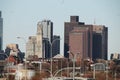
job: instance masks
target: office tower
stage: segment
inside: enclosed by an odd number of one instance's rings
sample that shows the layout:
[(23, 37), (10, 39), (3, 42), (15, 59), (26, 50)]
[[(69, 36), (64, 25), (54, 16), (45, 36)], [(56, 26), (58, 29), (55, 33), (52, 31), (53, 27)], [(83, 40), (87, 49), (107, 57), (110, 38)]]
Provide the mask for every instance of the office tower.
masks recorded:
[(52, 54), (53, 57), (58, 54), (60, 54), (60, 36), (55, 35), (54, 34), (53, 39), (52, 52), (53, 56)]
[[(92, 56), (92, 43), (91, 45), (92, 41), (92, 38), (91, 40), (92, 34), (92, 26), (87, 27), (89, 26), (87, 26), (81, 25), (78, 27), (74, 27), (73, 29), (69, 34), (69, 51), (73, 53), (75, 57), (75, 54), (78, 54), (76, 56), (79, 58), (83, 58), (81, 59), (87, 58)], [(69, 57), (72, 58), (74, 57), (70, 54)]]
[(42, 29), (43, 27), (41, 23), (39, 22), (38, 21), (37, 27), (37, 31), (36, 36), (30, 36), (28, 41), (26, 45), (26, 57), (30, 56), (31, 54), (32, 56), (37, 55), (38, 57), (39, 58), (43, 58), (44, 57), (43, 53), (42, 44), (42, 38), (43, 40), (42, 36), (43, 38), (43, 33)]
[(92, 49), (93, 47), (92, 58), (94, 59), (101, 58), (102, 59), (106, 59), (107, 61), (107, 55), (108, 57), (107, 53), (108, 49), (108, 28), (103, 25), (92, 25), (93, 27), (93, 45)]
[(68, 50), (69, 52), (69, 32), (72, 31), (75, 26), (84, 25), (84, 23), (80, 22), (79, 21), (79, 16), (71, 16), (70, 18), (70, 22), (65, 22), (64, 25), (64, 55), (65, 57), (69, 57)]
[(36, 36), (30, 36), (28, 42), (26, 46), (26, 53), (27, 57), (26, 55), (27, 58), (29, 55), (37, 55), (39, 59), (40, 58), (50, 58), (50, 55), (51, 51), (50, 53), (51, 48), (51, 44), (53, 35), (53, 23), (49, 20), (44, 20), (40, 22), (38, 22), (37, 27), (37, 32)]
[(53, 22), (52, 22), (49, 20), (44, 20), (42, 21), (41, 22), (41, 23), (43, 27), (43, 38), (49, 39), (47, 40), (51, 42), (52, 42), (53, 32)]
[(70, 56), (68, 57), (72, 58), (72, 55), (70, 54), (68, 55), (67, 51), (69, 51), (73, 53), (74, 55), (78, 53), (79, 53), (79, 57), (83, 59), (85, 59), (89, 58), (94, 60), (97, 59), (107, 59), (107, 34), (108, 36), (107, 31), (108, 33), (107, 29), (108, 28), (103, 25), (87, 25), (82, 22), (79, 22), (79, 17), (77, 16), (71, 16), (71, 18), (70, 22), (65, 22), (65, 30), (64, 34), (65, 32), (64, 37), (65, 41), (64, 46), (64, 53), (65, 57), (66, 57)]
[(52, 22), (49, 20), (44, 20), (42, 21), (41, 22), (41, 23), (43, 27), (43, 50), (44, 58), (50, 58), (51, 56), (52, 45), (53, 31), (53, 22)]
[(0, 52), (2, 50), (3, 46), (3, 23), (2, 14), (0, 10)]
[(42, 42), (43, 36), (43, 26), (41, 22), (38, 22), (37, 27), (36, 42), (36, 46), (35, 50), (36, 52), (36, 56), (37, 54), (39, 58), (43, 58), (43, 50), (42, 52), (43, 48), (42, 50), (42, 44), (43, 40)]

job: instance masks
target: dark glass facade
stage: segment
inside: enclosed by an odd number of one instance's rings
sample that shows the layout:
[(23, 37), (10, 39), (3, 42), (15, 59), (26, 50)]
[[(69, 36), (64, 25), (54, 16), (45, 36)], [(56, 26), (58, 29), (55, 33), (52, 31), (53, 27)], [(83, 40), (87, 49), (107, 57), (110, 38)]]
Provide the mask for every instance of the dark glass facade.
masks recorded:
[(52, 54), (53, 57), (57, 55), (58, 54), (60, 54), (60, 36), (54, 35), (53, 38), (53, 42), (54, 40), (52, 47), (52, 52), (53, 56)]

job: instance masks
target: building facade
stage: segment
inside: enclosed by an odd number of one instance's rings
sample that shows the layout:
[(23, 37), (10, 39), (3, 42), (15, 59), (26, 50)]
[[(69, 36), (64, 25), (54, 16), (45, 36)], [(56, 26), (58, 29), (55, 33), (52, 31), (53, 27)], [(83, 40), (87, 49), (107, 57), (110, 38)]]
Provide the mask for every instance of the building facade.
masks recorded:
[(45, 38), (49, 40), (51, 42), (52, 42), (53, 34), (53, 22), (52, 22), (49, 20), (43, 20), (42, 22), (41, 20), (41, 24), (43, 27), (43, 38)]
[(60, 54), (60, 36), (55, 35), (54, 34), (53, 39), (52, 52), (52, 57), (57, 56), (55, 55)]
[(93, 44), (92, 47), (93, 45), (92, 49), (93, 47), (92, 51), (93, 55), (92, 53), (92, 58), (95, 59), (99, 58), (104, 59), (108, 60), (107, 59), (108, 54), (107, 56), (108, 51), (107, 53), (108, 49), (108, 28), (103, 25), (92, 25), (93, 27), (93, 31), (92, 29), (93, 33), (93, 42), (92, 40)]
[(85, 24), (81, 22), (79, 22), (79, 16), (71, 16), (70, 18), (70, 22), (65, 22), (64, 25), (64, 55), (65, 57), (69, 57), (68, 50), (69, 52), (69, 32), (73, 30), (74, 26), (77, 26)]
[(68, 57), (72, 58), (72, 55), (67, 52), (68, 51), (72, 52), (74, 54), (79, 53), (79, 57), (83, 59), (88, 58), (89, 58), (94, 60), (99, 58), (100, 59), (107, 59), (107, 37), (108, 33), (107, 35), (108, 30), (107, 32), (107, 27), (106, 27), (103, 25), (87, 25), (82, 22), (79, 22), (79, 17), (77, 16), (71, 16), (71, 18), (70, 22), (65, 22), (65, 29), (64, 40), (65, 38), (64, 42), (65, 40), (64, 47), (64, 53), (65, 57), (66, 57), (70, 56)]
[(43, 58), (44, 57), (43, 52), (42, 45), (43, 33), (42, 29), (43, 27), (41, 23), (39, 22), (38, 21), (37, 27), (37, 31), (36, 36), (30, 36), (26, 45), (26, 58), (31, 55), (34, 55), (32, 56), (37, 55), (38, 57), (39, 58)]
[(53, 55), (51, 55), (52, 43), (51, 45), (53, 38), (53, 22), (49, 20), (45, 20), (41, 21), (41, 23), (43, 27), (43, 50), (44, 58), (49, 58)]
[(3, 23), (2, 12), (0, 10), (0, 52), (2, 50), (3, 46)]
[(44, 20), (40, 22), (38, 22), (37, 27), (37, 32), (36, 36), (30, 36), (28, 42), (26, 46), (26, 56), (27, 54), (26, 58), (27, 57), (30, 55), (37, 55), (39, 59), (40, 58), (50, 58), (50, 51), (51, 47), (50, 43), (52, 42), (53, 32), (53, 23), (49, 20)]
[[(92, 30), (92, 26), (87, 27), (89, 26), (83, 26), (85, 27), (81, 26), (81, 27), (74, 27), (74, 28), (69, 34), (69, 51), (73, 53), (74, 54), (78, 54), (79, 52), (79, 55), (76, 55), (83, 59), (86, 58), (93, 56), (92, 55), (92, 43), (91, 45), (92, 41), (92, 38), (91, 40), (92, 35), (92, 31), (90, 30)], [(72, 58), (73, 56), (72, 57), (71, 53), (69, 57)]]

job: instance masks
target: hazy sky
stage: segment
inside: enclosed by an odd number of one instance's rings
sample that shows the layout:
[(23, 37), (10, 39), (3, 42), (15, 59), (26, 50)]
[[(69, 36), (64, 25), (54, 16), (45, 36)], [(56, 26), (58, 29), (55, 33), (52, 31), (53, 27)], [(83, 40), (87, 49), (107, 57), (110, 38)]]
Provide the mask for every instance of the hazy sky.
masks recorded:
[(120, 36), (119, 38), (120, 32), (120, 0), (0, 0), (0, 9), (2, 12), (3, 23), (4, 33), (4, 45), (3, 47), (5, 50), (6, 44), (13, 43), (18, 43), (21, 50), (24, 51), (25, 51), (25, 41), (21, 39), (22, 40), (19, 40), (16, 38), (17, 36), (24, 37), (24, 38), (27, 42), (29, 36), (36, 35), (37, 26), (37, 22), (46, 19), (51, 20), (54, 24), (53, 23), (54, 29), (54, 34), (59, 35), (60, 35), (61, 39), (61, 54), (63, 54), (63, 50), (64, 30), (64, 22), (66, 22), (70, 21), (70, 16), (73, 15), (78, 15), (81, 22), (85, 22), (87, 24), (93, 24), (95, 19), (96, 24), (99, 25), (104, 25), (108, 27), (108, 53), (110, 54), (115, 52), (120, 53)]

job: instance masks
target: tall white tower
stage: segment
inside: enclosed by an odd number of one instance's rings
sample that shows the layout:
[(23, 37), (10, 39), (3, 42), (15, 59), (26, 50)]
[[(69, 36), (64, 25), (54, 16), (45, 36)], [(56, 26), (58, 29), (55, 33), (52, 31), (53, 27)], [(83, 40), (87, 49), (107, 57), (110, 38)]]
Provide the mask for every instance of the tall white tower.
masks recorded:
[(41, 23), (43, 27), (43, 38), (45, 38), (49, 40), (51, 42), (52, 42), (53, 34), (53, 22), (52, 22), (49, 20), (44, 20), (42, 21), (41, 22)]
[(36, 48), (35, 52), (37, 52), (34, 54), (38, 55), (39, 58), (43, 58), (43, 53), (42, 49), (43, 51), (42, 46), (43, 33), (43, 26), (40, 21), (39, 23), (38, 21), (37, 28), (36, 41)]

